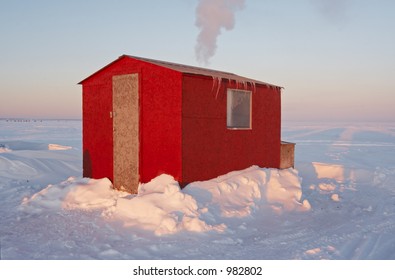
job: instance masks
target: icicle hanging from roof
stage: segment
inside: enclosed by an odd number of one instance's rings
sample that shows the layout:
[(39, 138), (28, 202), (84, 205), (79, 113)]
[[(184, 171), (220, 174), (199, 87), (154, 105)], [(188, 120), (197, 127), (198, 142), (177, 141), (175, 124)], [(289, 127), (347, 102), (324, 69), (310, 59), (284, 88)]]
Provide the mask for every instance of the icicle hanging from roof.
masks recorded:
[[(213, 80), (212, 83), (212, 88), (211, 93), (214, 93), (215, 91), (215, 99), (219, 98), (218, 97), (219, 92), (221, 87), (222, 81), (222, 77), (216, 76), (211, 76)], [(216, 87), (216, 91), (215, 89)]]
[[(224, 77), (213, 75), (211, 75), (212, 81), (212, 86), (211, 93), (214, 95), (215, 99), (218, 99), (219, 93), (222, 86), (222, 82), (226, 80), (228, 81), (228, 86), (229, 86), (235, 89), (242, 90), (249, 90), (253, 92), (254, 94), (257, 90), (257, 82), (253, 80), (237, 79), (233, 79), (228, 77)], [(272, 90), (279, 91), (281, 92), (281, 87), (270, 84), (264, 84), (265, 87)]]
[(252, 89), (253, 95), (256, 91), (256, 83), (253, 81), (251, 81), (252, 87)]

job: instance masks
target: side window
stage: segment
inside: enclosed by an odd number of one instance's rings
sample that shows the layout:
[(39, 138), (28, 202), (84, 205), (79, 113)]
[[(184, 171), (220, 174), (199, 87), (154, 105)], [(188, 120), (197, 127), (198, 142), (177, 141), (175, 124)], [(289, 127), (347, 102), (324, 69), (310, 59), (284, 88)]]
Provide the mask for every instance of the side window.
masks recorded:
[(252, 100), (251, 91), (232, 89), (227, 89), (227, 128), (232, 129), (251, 129), (251, 102)]

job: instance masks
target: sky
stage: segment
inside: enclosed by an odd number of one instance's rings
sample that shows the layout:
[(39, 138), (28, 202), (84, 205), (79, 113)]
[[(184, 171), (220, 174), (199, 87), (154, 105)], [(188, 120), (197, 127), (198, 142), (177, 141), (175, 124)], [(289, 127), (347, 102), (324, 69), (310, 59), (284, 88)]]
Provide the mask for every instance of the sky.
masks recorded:
[[(202, 26), (197, 23), (198, 0), (107, 0), (58, 0), (12, 1), (0, 0), (0, 118), (20, 117), (25, 118), (81, 118), (82, 110), (80, 81), (120, 56), (125, 54), (221, 70), (282, 86), (282, 121), (395, 121), (395, 0), (226, 0), (237, 7), (231, 10), (232, 22), (219, 30), (214, 51), (205, 61), (195, 53), (197, 42)], [(221, 18), (212, 8), (214, 19)]]

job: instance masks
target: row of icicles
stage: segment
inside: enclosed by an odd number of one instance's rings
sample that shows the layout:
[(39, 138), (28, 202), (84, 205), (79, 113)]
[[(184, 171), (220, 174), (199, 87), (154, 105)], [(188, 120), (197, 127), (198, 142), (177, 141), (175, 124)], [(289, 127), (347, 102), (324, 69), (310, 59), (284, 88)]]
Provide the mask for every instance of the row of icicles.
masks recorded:
[[(235, 89), (245, 90), (249, 90), (248, 89), (249, 86), (252, 93), (256, 93), (256, 83), (253, 81), (240, 81), (229, 79), (224, 78), (222, 77), (216, 76), (212, 76), (213, 81), (212, 82), (212, 87), (211, 92), (215, 95), (215, 99), (218, 99), (218, 96), (221, 88), (222, 82), (225, 79), (229, 82), (230, 86), (232, 83), (233, 80), (235, 84)], [(281, 89), (280, 87), (268, 84), (266, 84), (266, 87), (279, 90)]]

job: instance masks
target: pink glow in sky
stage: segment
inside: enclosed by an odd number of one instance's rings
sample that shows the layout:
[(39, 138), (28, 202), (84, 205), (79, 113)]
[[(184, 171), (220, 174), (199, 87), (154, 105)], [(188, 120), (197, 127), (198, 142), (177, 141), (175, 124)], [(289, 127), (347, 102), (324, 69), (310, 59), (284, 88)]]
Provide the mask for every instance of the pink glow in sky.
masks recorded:
[[(284, 120), (350, 120), (395, 121), (395, 16), (395, 1), (385, 0), (309, 0), (259, 1), (245, 0), (243, 8), (235, 13), (233, 29), (218, 35), (215, 55), (210, 58), (209, 68), (223, 70), (285, 87), (282, 98)], [(0, 10), (0, 75), (0, 117), (71, 118), (81, 118), (81, 88), (77, 83), (86, 77), (123, 54), (127, 54), (198, 66), (195, 56), (195, 44), (200, 30), (195, 24), (198, 1), (161, 1), (157, 0), (143, 1), (52, 1), (48, 0), (28, 1), (15, 0), (5, 2)]]

